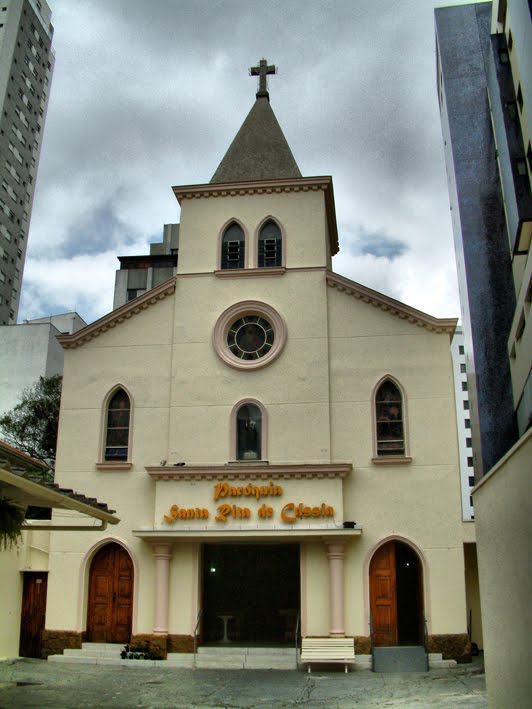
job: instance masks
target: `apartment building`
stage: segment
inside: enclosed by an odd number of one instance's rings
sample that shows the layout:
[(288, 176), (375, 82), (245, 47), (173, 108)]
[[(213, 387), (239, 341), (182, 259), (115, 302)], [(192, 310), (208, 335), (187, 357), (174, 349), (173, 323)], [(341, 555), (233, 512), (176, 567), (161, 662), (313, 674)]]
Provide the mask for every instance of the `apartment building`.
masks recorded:
[(53, 27), (51, 23), (51, 11), (45, 0), (0, 0), (0, 257), (0, 325), (15, 324), (17, 319), (35, 185), (54, 62), (52, 47)]

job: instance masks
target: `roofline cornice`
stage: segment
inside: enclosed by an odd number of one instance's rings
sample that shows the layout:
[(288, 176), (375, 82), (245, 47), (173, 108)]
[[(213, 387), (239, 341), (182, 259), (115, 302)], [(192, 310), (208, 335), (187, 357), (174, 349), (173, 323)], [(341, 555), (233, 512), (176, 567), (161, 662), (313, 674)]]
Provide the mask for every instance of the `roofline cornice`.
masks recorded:
[(176, 284), (176, 275), (165, 282), (141, 295), (99, 319), (73, 334), (67, 335), (61, 335), (56, 338), (64, 349), (71, 349), (76, 348), (91, 340), (137, 313), (147, 308), (175, 292)]
[(293, 192), (301, 192), (322, 190), (325, 194), (326, 209), (329, 232), (331, 255), (338, 253), (339, 247), (332, 178), (332, 176), (316, 176), (314, 177), (288, 178), (269, 180), (263, 180), (243, 182), (221, 183), (211, 183), (196, 185), (174, 186), (172, 189), (180, 205), (185, 200), (215, 197), (242, 196), (260, 194), (277, 194)]
[(152, 479), (159, 480), (236, 480), (260, 479), (264, 480), (275, 479), (330, 478), (346, 478), (352, 471), (352, 463), (279, 464), (251, 463), (236, 462), (237, 463), (205, 465), (195, 465), (191, 464), (175, 466), (146, 466), (146, 470)]
[(437, 318), (416, 309), (392, 298), (353, 281), (349, 279), (329, 271), (326, 277), (328, 286), (329, 286), (381, 309), (435, 333), (447, 333), (452, 336), (457, 326), (458, 318)]

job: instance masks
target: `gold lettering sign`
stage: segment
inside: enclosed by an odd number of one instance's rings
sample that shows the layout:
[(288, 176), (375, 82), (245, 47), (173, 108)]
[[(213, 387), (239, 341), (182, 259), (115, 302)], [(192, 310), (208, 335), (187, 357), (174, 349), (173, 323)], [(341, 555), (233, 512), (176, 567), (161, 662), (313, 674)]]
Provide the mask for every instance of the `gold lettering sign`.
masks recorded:
[(173, 522), (179, 519), (206, 519), (210, 516), (208, 510), (204, 508), (180, 508), (175, 503), (170, 509), (170, 516), (164, 514), (164, 519), (169, 522)]
[(322, 503), (320, 507), (314, 506), (312, 507), (304, 505), (304, 503), (299, 503), (297, 506), (293, 503), (288, 503), (281, 509), (281, 519), (285, 522), (292, 524), (301, 518), (307, 518), (312, 517), (316, 518), (321, 517), (334, 517), (334, 508), (323, 503)]
[[(259, 503), (263, 497), (278, 497), (283, 495), (283, 487), (272, 482), (267, 485), (256, 485), (250, 482), (244, 486), (231, 486), (226, 480), (214, 485), (213, 501), (221, 501), (216, 510), (215, 521), (223, 523), (233, 520), (251, 519), (252, 511), (249, 507), (228, 503), (227, 498), (244, 497), (253, 498)], [(296, 503), (288, 502), (281, 508), (280, 515), (282, 522), (292, 525), (298, 521), (306, 519), (334, 518), (334, 508), (323, 502), (318, 506), (314, 505), (308, 505), (303, 502)], [(167, 522), (183, 521), (197, 519), (203, 520), (209, 518), (209, 510), (202, 507), (180, 508), (177, 504), (173, 504), (164, 518)], [(272, 520), (275, 516), (274, 508), (263, 502), (255, 512), (259, 520)]]
[(250, 482), (245, 486), (231, 486), (225, 481), (222, 483), (217, 483), (214, 487), (214, 500), (216, 501), (220, 498), (230, 497), (253, 496), (258, 502), (262, 497), (269, 496), (281, 496), (283, 492), (282, 486), (274, 485), (272, 481), (267, 485), (260, 486), (254, 485)]

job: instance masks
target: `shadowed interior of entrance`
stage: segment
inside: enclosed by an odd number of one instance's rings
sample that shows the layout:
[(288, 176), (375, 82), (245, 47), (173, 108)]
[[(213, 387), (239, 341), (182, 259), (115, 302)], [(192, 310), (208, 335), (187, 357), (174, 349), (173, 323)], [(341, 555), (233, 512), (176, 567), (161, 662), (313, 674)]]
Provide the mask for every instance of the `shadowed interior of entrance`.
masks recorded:
[(224, 642), (224, 623), (228, 640), (232, 642), (267, 642), (290, 643), (294, 640), (296, 621), (300, 606), (300, 562), (299, 545), (205, 545), (203, 549), (203, 642)]

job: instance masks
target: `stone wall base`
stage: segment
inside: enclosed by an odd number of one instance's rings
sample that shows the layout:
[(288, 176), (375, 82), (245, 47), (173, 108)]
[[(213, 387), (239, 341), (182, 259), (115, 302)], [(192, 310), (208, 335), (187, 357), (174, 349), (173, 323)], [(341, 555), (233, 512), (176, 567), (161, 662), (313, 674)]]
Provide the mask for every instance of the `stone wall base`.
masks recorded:
[(77, 631), (49, 630), (44, 629), (42, 640), (42, 658), (47, 659), (50, 655), (63, 654), (63, 649), (81, 649), (82, 645), (82, 633)]
[(129, 644), (132, 646), (147, 646), (150, 652), (153, 652), (161, 655), (163, 660), (167, 658), (167, 653), (168, 635), (143, 634), (131, 635), (131, 641)]
[(194, 650), (194, 643), (193, 636), (185, 635), (168, 635), (167, 648), (168, 653), (192, 653)]
[(444, 659), (454, 659), (458, 663), (471, 663), (471, 646), (469, 638), (467, 634), (443, 634), (439, 635), (428, 635), (428, 653), (441, 653)]
[(367, 655), (371, 654), (371, 638), (368, 636), (354, 636), (355, 644), (355, 654)]

